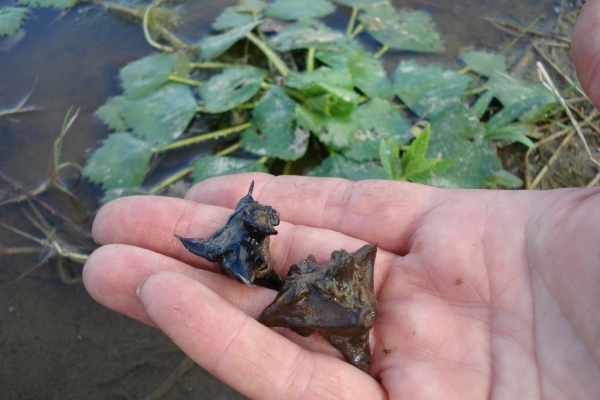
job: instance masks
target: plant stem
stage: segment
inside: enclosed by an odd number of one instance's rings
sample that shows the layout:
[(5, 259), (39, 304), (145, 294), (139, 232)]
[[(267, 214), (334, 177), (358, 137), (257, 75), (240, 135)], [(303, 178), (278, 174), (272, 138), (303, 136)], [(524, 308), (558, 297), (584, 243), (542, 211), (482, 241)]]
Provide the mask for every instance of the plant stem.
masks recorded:
[(182, 140), (180, 140), (164, 146), (151, 149), (156, 153), (174, 149), (198, 143), (209, 140), (215, 138), (239, 132), (251, 126), (251, 123), (244, 123), (236, 126), (220, 130), (206, 134)]
[(481, 86), (483, 87), (476, 88), (467, 92), (465, 92), (465, 96), (468, 96), (478, 94), (486, 91), (490, 89), (489, 88), (485, 86)]
[(374, 55), (377, 58), (379, 58), (390, 48), (386, 45), (385, 45)]
[(464, 74), (470, 71), (472, 69), (468, 66), (458, 71), (458, 73), (463, 74)]
[(147, 41), (151, 46), (163, 51), (168, 52), (174, 52), (174, 47), (162, 45), (153, 40), (150, 34), (148, 26), (148, 22), (149, 14), (151, 10), (157, 3), (153, 3), (153, 4), (147, 7), (144, 13), (143, 20), (143, 29), (144, 35)]
[(306, 59), (306, 71), (313, 71), (314, 69), (314, 64), (315, 48), (309, 48), (308, 51)]
[(149, 189), (148, 194), (155, 194), (159, 192), (163, 189), (192, 172), (194, 168), (190, 166), (170, 176), (163, 180), (153, 187)]
[(190, 63), (190, 66), (194, 68), (202, 68), (213, 69), (226, 68), (234, 65), (232, 64), (217, 62), (205, 62), (203, 63)]
[(288, 75), (290, 71), (288, 68), (278, 55), (272, 50), (264, 43), (260, 39), (250, 32), (247, 32), (245, 36), (258, 47), (273, 64), (275, 67), (284, 77)]
[(202, 82), (190, 79), (179, 77), (174, 75), (170, 75), (169, 77), (169, 81), (177, 82), (192, 86), (200, 86), (204, 83)]
[(266, 162), (269, 158), (268, 156), (264, 156), (258, 160), (257, 161), (258, 163), (265, 164)]
[(354, 28), (355, 22), (359, 9), (355, 7), (352, 8), (352, 13), (350, 19), (347, 29), (347, 36), (351, 36)]
[(292, 161), (287, 161), (285, 165), (283, 170), (282, 175), (290, 175), (291, 170), (293, 163)]
[(233, 145), (226, 148), (214, 154), (217, 156), (224, 156), (231, 153), (239, 148), (241, 144), (242, 143), (238, 142)]
[(350, 38), (353, 38), (364, 30), (364, 26), (361, 24), (359, 24), (354, 31), (350, 36)]

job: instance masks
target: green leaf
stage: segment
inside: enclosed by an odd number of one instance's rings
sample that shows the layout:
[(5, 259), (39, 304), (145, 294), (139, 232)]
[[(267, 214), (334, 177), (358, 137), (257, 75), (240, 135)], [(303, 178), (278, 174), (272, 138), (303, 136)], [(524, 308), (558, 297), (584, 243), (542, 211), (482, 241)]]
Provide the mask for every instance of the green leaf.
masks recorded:
[(313, 112), (302, 106), (296, 106), (296, 117), (298, 126), (304, 129), (312, 132), (318, 137), (320, 141), (327, 145), (331, 150), (342, 150), (346, 148), (350, 145), (353, 138), (358, 127), (358, 122), (354, 113), (349, 118), (333, 117), (328, 117), (319, 113)]
[(430, 65), (425, 67), (418, 64), (413, 60), (409, 60), (400, 62), (395, 72), (394, 87), (395, 92), (402, 101), (413, 111), (420, 116), (426, 115), (432, 117), (439, 113), (452, 103), (459, 102), (462, 95), (469, 84), (470, 78), (467, 76), (451, 70), (445, 70), (437, 66)]
[(426, 158), (425, 155), (427, 151), (431, 132), (431, 125), (429, 125), (411, 144), (404, 153), (401, 160), (401, 173), (398, 179), (403, 180), (408, 180), (414, 182), (427, 182), (434, 171), (439, 173), (447, 169), (452, 165), (452, 161), (444, 160), (437, 158)]
[(281, 31), (269, 40), (269, 45), (277, 51), (282, 52), (298, 49), (304, 49), (313, 48), (321, 50), (336, 50), (341, 48), (346, 41), (346, 37), (342, 33), (332, 30), (325, 25), (315, 20), (307, 20), (294, 23)]
[(247, 33), (251, 31), (258, 25), (260, 21), (255, 21), (230, 30), (222, 34), (208, 37), (202, 40), (197, 44), (200, 50), (200, 56), (203, 62), (214, 60), (215, 59), (225, 52)]
[(92, 155), (88, 161), (83, 171), (83, 175), (87, 177), (93, 182), (101, 184), (104, 189), (122, 188), (139, 186), (143, 183), (153, 152), (150, 144), (135, 137), (127, 133), (115, 133), (110, 135)]
[(322, 88), (321, 84), (325, 83), (328, 85), (342, 88), (350, 90), (354, 88), (352, 77), (349, 70), (346, 68), (335, 68), (321, 67), (313, 71), (298, 73), (290, 73), (287, 78), (286, 86), (297, 89), (305, 93), (313, 95), (325, 93), (327, 91)]
[(556, 102), (554, 95), (542, 85), (520, 80), (507, 74), (498, 72), (494, 72), (488, 81), (486, 86), (495, 91), (495, 97), (501, 102), (504, 107), (508, 107), (515, 103), (521, 103), (517, 106), (514, 106), (526, 111), (519, 115), (520, 122), (526, 122), (536, 118), (545, 107)]
[(211, 155), (207, 156), (201, 157), (194, 162), (193, 167), (192, 177), (195, 183), (202, 181), (211, 177), (227, 175), (245, 172), (268, 172), (264, 165), (256, 160), (252, 160), (239, 158), (216, 156)]
[(324, 63), (335, 69), (348, 69), (354, 81), (356, 87), (369, 97), (388, 98), (392, 93), (392, 88), (382, 64), (381, 61), (372, 54), (365, 51), (357, 45), (346, 46), (342, 52), (330, 51), (317, 51), (315, 57)]
[(335, 3), (346, 6), (359, 9), (364, 9), (372, 7), (378, 7), (384, 5), (389, 5), (389, 0), (333, 0)]
[(335, 6), (328, 1), (324, 0), (304, 0), (300, 1), (296, 0), (276, 0), (274, 3), (268, 4), (265, 10), (265, 15), (270, 18), (282, 20), (293, 20), (315, 18), (323, 17), (335, 11)]
[(510, 140), (521, 143), (525, 145), (530, 148), (534, 148), (535, 146), (533, 142), (525, 135), (535, 129), (532, 125), (524, 124), (516, 124), (512, 124), (493, 130), (488, 130), (485, 135), (485, 138), (489, 140)]
[(121, 112), (124, 106), (129, 101), (123, 96), (116, 96), (107, 101), (107, 102), (96, 111), (95, 115), (100, 119), (112, 129), (116, 131), (126, 131), (127, 127), (124, 120), (121, 115)]
[(261, 0), (242, 0), (238, 6), (234, 7), (237, 12), (244, 13), (262, 12), (267, 6), (265, 2)]
[(473, 112), (479, 117), (481, 118), (486, 111), (496, 94), (495, 90), (488, 90), (480, 96), (475, 103), (472, 108)]
[(187, 60), (184, 55), (169, 53), (157, 53), (133, 62), (121, 69), (120, 73), (120, 77), (126, 96), (131, 99), (136, 99), (146, 95), (169, 81), (169, 76), (175, 72), (175, 68), (178, 76), (186, 76), (189, 71), (189, 60), (187, 63), (187, 71), (185, 61)]
[(230, 110), (252, 98), (260, 88), (263, 81), (267, 75), (266, 71), (251, 66), (243, 65), (236, 65), (225, 69), (219, 74), (212, 77), (203, 85), (199, 88), (199, 92), (204, 101), (204, 109), (210, 113), (219, 113)]
[(295, 121), (295, 111), (296, 103), (289, 98), (280, 87), (274, 86), (265, 93), (253, 111), (253, 127), (248, 129), (243, 133), (241, 145), (244, 149), (257, 155), (273, 157), (289, 161), (297, 160), (306, 153), (310, 133), (296, 126)]
[(311, 176), (334, 177), (343, 178), (358, 181), (358, 180), (373, 179), (388, 179), (388, 175), (382, 166), (372, 162), (358, 162), (348, 159), (342, 155), (338, 154), (334, 154), (325, 159), (321, 164), (309, 172), (307, 175)]
[(359, 97), (354, 91), (334, 86), (324, 83), (311, 86), (310, 92), (315, 96), (307, 98), (304, 102), (305, 106), (309, 109), (327, 116), (347, 117), (355, 111), (359, 101)]
[(63, 8), (72, 7), (78, 3), (78, 0), (18, 0), (18, 4), (33, 6), (46, 7), (50, 7), (62, 9)]
[(177, 83), (168, 83), (150, 94), (139, 99), (125, 101), (120, 114), (127, 127), (132, 129), (132, 133), (138, 137), (143, 138), (156, 145), (164, 145), (180, 137), (187, 127), (196, 113), (197, 103), (188, 86)]
[(431, 136), (427, 153), (429, 157), (453, 161), (452, 166), (444, 171), (434, 171), (427, 183), (434, 186), (449, 188), (480, 188), (486, 186), (486, 179), (491, 176), (497, 171), (502, 169), (498, 158), (495, 153), (495, 147), (483, 138), (484, 128), (479, 124), (477, 116), (462, 104), (456, 104), (450, 106), (431, 120)]
[(499, 186), (505, 187), (513, 189), (521, 188), (523, 186), (523, 182), (520, 178), (509, 172), (505, 170), (498, 170), (490, 177), (486, 181), (486, 186), (491, 189), (495, 189)]
[(478, 74), (488, 77), (492, 75), (492, 73), (496, 71), (504, 73), (506, 72), (506, 59), (504, 55), (479, 51), (460, 52), (460, 57), (471, 70)]
[(399, 148), (395, 141), (387, 139), (383, 139), (380, 143), (379, 156), (383, 167), (390, 177), (390, 178), (394, 180), (398, 179), (400, 171)]
[(27, 8), (13, 7), (6, 7), (0, 9), (0, 37), (3, 36), (11, 35), (18, 30), (24, 20), (28, 16), (29, 12)]
[(377, 159), (380, 154), (380, 141), (383, 139), (393, 139), (397, 144), (401, 145), (406, 143), (413, 138), (410, 133), (410, 127), (400, 112), (389, 102), (385, 100), (375, 98), (357, 107), (357, 115), (359, 128), (356, 132), (349, 149), (344, 153), (346, 157), (359, 161)]
[(229, 29), (237, 27), (241, 25), (249, 24), (255, 22), (254, 18), (252, 14), (245, 13), (241, 13), (234, 7), (228, 7), (220, 14), (212, 25), (212, 29), (216, 31), (220, 31)]
[(122, 188), (116, 188), (107, 190), (104, 195), (100, 200), (100, 205), (104, 205), (109, 202), (118, 198), (139, 195), (147, 195), (148, 192), (140, 188), (126, 188), (120, 187)]
[(359, 19), (371, 36), (372, 36), (380, 43), (391, 48), (402, 50), (407, 50), (419, 52), (434, 52), (443, 48), (443, 43), (438, 32), (436, 31), (435, 26), (428, 15), (421, 11), (414, 11), (406, 10), (396, 11), (392, 5), (384, 5), (368, 8), (365, 13), (360, 15)]

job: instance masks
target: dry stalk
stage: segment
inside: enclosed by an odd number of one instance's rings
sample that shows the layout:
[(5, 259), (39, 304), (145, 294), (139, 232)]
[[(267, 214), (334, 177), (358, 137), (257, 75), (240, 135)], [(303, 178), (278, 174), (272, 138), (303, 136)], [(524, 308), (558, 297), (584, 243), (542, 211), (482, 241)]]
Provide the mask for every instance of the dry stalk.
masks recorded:
[(600, 167), (600, 163), (594, 159), (580, 127), (572, 113), (570, 107), (566, 103), (563, 97), (559, 93), (549, 75), (541, 62), (537, 62), (538, 73), (540, 74), (540, 78), (542, 82), (548, 89), (552, 91), (559, 101), (564, 108), (572, 123), (585, 148), (589, 158), (596, 166)]

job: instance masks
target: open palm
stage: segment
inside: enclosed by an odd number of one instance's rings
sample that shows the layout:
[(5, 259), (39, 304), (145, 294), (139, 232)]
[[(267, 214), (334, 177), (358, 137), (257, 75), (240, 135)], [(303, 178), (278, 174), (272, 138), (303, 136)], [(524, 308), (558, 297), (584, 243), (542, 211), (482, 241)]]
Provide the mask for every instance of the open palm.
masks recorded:
[[(384, 181), (349, 182), (345, 180), (244, 174), (208, 180), (192, 188), (184, 200), (153, 197), (134, 197), (114, 201), (100, 211), (94, 224), (94, 238), (103, 246), (92, 255), (84, 269), (85, 287), (98, 302), (146, 323), (159, 327), (197, 363), (243, 394), (255, 398), (361, 398), (366, 399), (387, 398), (593, 398), (600, 393), (600, 316), (598, 312), (600, 273), (600, 193), (599, 189), (545, 192), (447, 191), (413, 184)], [(367, 374), (341, 360), (343, 356), (318, 334), (305, 339), (285, 329), (270, 330), (253, 319), (275, 298), (275, 291), (263, 288), (252, 289), (219, 274), (217, 266), (187, 252), (173, 234), (189, 237), (206, 237), (222, 225), (254, 178), (254, 198), (279, 210), (282, 222), (270, 248), (279, 274), (285, 277), (288, 267), (313, 253), (319, 262), (328, 261), (331, 251), (343, 248), (352, 252), (367, 242), (379, 242), (375, 271), (375, 287), (380, 313), (372, 332), (372, 362)]]

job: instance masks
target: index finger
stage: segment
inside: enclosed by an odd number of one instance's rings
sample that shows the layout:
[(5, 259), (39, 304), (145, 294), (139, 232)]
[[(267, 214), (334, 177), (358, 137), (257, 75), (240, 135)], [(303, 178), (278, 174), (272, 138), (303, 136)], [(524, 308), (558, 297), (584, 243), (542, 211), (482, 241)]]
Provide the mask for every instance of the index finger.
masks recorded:
[(373, 180), (355, 182), (343, 179), (294, 176), (275, 176), (258, 173), (248, 173), (212, 178), (197, 184), (187, 192), (185, 199), (234, 209), (237, 201), (247, 193), (251, 181), (255, 180), (253, 198), (278, 210), (283, 220), (294, 224), (333, 230), (369, 242), (377, 242), (380, 248), (399, 254), (407, 254), (412, 236), (421, 219), (431, 207), (436, 193), (441, 194), (441, 190), (421, 185), (404, 182)]

